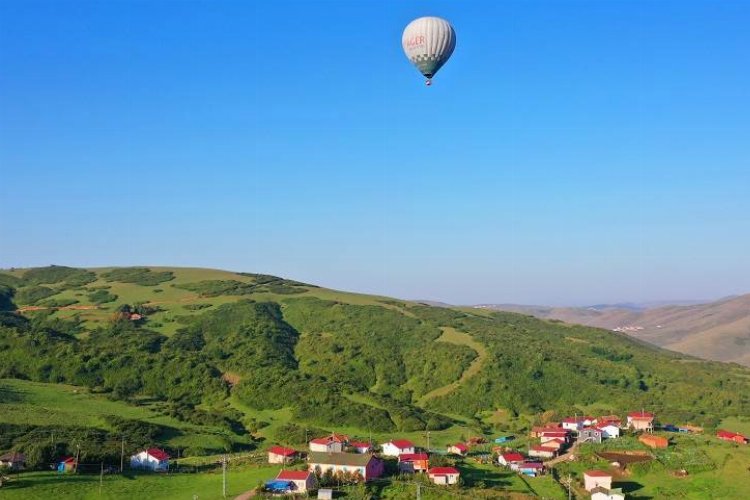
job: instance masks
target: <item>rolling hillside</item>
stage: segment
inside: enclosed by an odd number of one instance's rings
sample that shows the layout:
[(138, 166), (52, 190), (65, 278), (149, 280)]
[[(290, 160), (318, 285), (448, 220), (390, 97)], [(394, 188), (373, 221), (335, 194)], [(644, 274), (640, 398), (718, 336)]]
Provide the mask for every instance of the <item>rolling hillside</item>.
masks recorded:
[(638, 339), (672, 350), (707, 359), (741, 364), (750, 367), (750, 294), (709, 303), (642, 308), (630, 307), (555, 308), (538, 306), (493, 305), (479, 306), (484, 309), (510, 311), (528, 314), (545, 319), (554, 319), (566, 322), (609, 329), (618, 329)]
[[(716, 426), (721, 419), (750, 414), (750, 369), (699, 360), (643, 344), (624, 335), (599, 329), (540, 320), (521, 314), (437, 307), (386, 298), (335, 291), (272, 276), (201, 269), (159, 268), (80, 269), (53, 267), (4, 271), (0, 278), (0, 378), (24, 380), (48, 385), (71, 384), (111, 400), (148, 409), (123, 411), (123, 421), (104, 420), (97, 426), (104, 431), (132, 426), (135, 440), (156, 436), (168, 445), (181, 432), (183, 441), (202, 429), (216, 437), (210, 444), (185, 443), (195, 455), (256, 446), (258, 439), (270, 438), (285, 442), (304, 441), (304, 429), (342, 429), (355, 435), (434, 432), (456, 437), (454, 429), (470, 428), (479, 431), (528, 427), (539, 415), (583, 411), (622, 412), (634, 407), (655, 410), (664, 418)], [(49, 422), (23, 422), (17, 408), (13, 422), (0, 420), (17, 438)]]

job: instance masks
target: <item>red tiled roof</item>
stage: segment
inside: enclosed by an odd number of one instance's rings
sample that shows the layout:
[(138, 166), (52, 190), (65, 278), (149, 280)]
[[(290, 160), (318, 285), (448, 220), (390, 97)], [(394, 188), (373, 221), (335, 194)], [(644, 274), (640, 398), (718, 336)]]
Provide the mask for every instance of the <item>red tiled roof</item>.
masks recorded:
[(146, 450), (147, 454), (151, 456), (160, 461), (167, 460), (171, 457), (171, 456), (162, 450), (157, 448), (150, 448)]
[(371, 446), (371, 444), (367, 442), (351, 442), (348, 444), (352, 447), (357, 448), (370, 448)]
[(75, 458), (71, 456), (66, 456), (68, 457), (63, 457), (58, 461), (61, 463), (73, 463), (75, 462)]
[(584, 472), (584, 475), (591, 477), (611, 477), (613, 476), (609, 473), (599, 470), (592, 470)]
[(311, 473), (308, 471), (303, 471), (281, 470), (276, 478), (278, 480), (285, 480), (289, 481), (300, 480), (307, 480)]
[(467, 451), (468, 449), (468, 448), (465, 444), (461, 443), (457, 443), (457, 444), (452, 445), (452, 447), (456, 448), (462, 451)]
[(330, 442), (329, 438), (315, 438), (310, 441), (310, 443), (325, 445), (329, 444)]
[(722, 438), (732, 439), (738, 437), (743, 438), (741, 439), (746, 439), (744, 435), (730, 431), (724, 430), (718, 430), (716, 434), (717, 437)]
[(524, 460), (524, 457), (519, 453), (505, 453), (501, 456), (508, 462), (520, 462)]
[(526, 468), (527, 469), (541, 469), (544, 467), (543, 464), (535, 462), (531, 462), (533, 463), (526, 463), (521, 465), (520, 468), (522, 469)]
[(566, 437), (568, 436), (568, 432), (554, 431), (547, 431), (540, 433), (545, 437)]
[(561, 444), (565, 444), (565, 440), (560, 439), (558, 438), (554, 438), (547, 442), (555, 442)]
[(461, 474), (456, 468), (450, 467), (435, 467), (428, 470), (428, 475), (448, 475)]
[(632, 419), (652, 419), (654, 418), (654, 414), (647, 412), (631, 412), (627, 415)]
[(569, 417), (568, 418), (564, 418), (563, 421), (565, 423), (578, 423), (583, 421), (585, 419), (581, 418)]
[(399, 461), (402, 462), (421, 461), (430, 459), (427, 453), (414, 453), (412, 454), (403, 454), (399, 455)]
[(389, 442), (394, 445), (396, 447), (400, 449), (403, 449), (410, 448), (414, 447), (413, 443), (407, 440), (393, 440)]
[(296, 450), (279, 446), (272, 446), (267, 452), (286, 457), (295, 455), (297, 452)]
[(329, 436), (329, 440), (337, 442), (347, 442), (349, 439), (348, 435), (338, 434), (333, 433)]
[(544, 445), (534, 445), (529, 448), (532, 450), (539, 451), (554, 452), (555, 450), (551, 448), (543, 446)]

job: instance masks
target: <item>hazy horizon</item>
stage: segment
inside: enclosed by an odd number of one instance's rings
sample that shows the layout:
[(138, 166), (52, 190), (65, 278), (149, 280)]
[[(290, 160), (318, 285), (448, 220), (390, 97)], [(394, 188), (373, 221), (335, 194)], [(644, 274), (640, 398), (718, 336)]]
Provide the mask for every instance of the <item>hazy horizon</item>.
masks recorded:
[[(158, 263), (268, 273), (345, 290), (457, 304), (498, 303), (565, 305), (717, 298), (750, 292), (750, 71), (748, 64), (750, 2), (393, 1), (331, 1), (322, 6), (302, 1), (252, 2), (141, 2), (7, 1), (0, 3), (0, 110), (0, 268), (45, 265), (102, 266)], [(410, 19), (436, 14), (452, 21), (457, 32), (457, 50), (429, 89), (401, 52), (401, 32)]]

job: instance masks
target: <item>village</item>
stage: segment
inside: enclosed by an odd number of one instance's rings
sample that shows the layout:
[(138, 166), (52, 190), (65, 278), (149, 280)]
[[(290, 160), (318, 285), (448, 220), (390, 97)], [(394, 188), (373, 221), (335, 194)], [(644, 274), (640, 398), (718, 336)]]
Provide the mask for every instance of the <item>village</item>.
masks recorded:
[[(625, 420), (616, 415), (598, 416), (576, 415), (535, 427), (525, 436), (503, 435), (492, 438), (474, 437), (441, 448), (419, 447), (409, 440), (396, 438), (378, 444), (371, 439), (355, 439), (337, 432), (311, 439), (303, 450), (279, 444), (271, 444), (265, 451), (265, 463), (282, 467), (274, 477), (268, 477), (256, 488), (236, 498), (244, 499), (252, 496), (309, 497), (329, 499), (347, 496), (346, 489), (358, 484), (376, 484), (397, 479), (413, 486), (418, 499), (421, 490), (429, 488), (442, 489), (460, 498), (472, 496), (464, 487), (463, 472), (471, 461), (512, 472), (529, 480), (544, 476), (552, 476), (569, 498), (589, 498), (593, 500), (625, 500), (629, 494), (617, 483), (623, 472), (630, 464), (651, 460), (650, 450), (663, 450), (670, 447), (670, 434), (701, 435), (705, 429), (690, 425), (658, 424), (654, 413), (641, 410), (628, 413)], [(580, 470), (575, 479), (569, 474), (561, 474), (562, 465), (576, 463), (578, 450), (584, 445), (597, 445), (626, 437), (637, 439), (642, 446), (642, 451), (601, 451), (597, 456), (608, 461), (608, 467)], [(168, 452), (155, 446), (133, 454), (128, 461), (130, 470), (169, 474), (174, 472), (174, 459)], [(25, 454), (15, 451), (10, 451), (0, 456), (0, 476), (6, 480), (14, 473), (25, 471)], [(86, 473), (79, 470), (78, 457), (65, 456), (49, 466), (60, 475)], [(748, 436), (719, 428), (713, 436), (716, 440), (748, 446)]]

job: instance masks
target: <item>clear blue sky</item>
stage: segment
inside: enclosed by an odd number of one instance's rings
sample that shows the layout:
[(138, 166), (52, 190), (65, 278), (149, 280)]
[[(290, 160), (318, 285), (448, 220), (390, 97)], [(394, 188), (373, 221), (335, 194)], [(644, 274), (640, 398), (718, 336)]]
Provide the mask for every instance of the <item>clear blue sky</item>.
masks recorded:
[[(750, 290), (750, 1), (414, 1), (392, 0), (289, 1), (46, 2), (0, 1), (0, 267), (58, 264), (89, 266), (147, 264), (215, 267), (269, 273), (344, 289), (459, 303), (493, 302), (580, 304), (618, 301), (716, 297)], [(457, 50), (429, 89), (401, 53), (400, 33), (411, 18), (435, 14), (451, 19), (457, 30)]]

